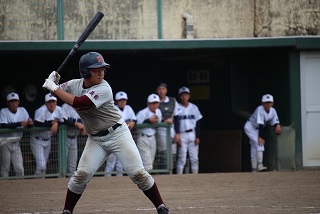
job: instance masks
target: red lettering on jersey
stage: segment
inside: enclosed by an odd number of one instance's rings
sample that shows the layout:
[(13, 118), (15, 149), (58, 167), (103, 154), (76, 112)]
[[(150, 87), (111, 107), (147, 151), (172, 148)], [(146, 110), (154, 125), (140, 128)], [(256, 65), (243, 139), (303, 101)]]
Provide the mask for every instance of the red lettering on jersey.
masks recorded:
[(99, 95), (94, 92), (96, 91), (89, 91), (91, 92), (87, 92), (96, 100), (99, 99)]
[(66, 87), (68, 82), (63, 82), (65, 83), (60, 84), (61, 87)]
[(95, 101), (96, 100), (99, 99), (99, 95), (97, 94), (95, 95), (94, 96)]

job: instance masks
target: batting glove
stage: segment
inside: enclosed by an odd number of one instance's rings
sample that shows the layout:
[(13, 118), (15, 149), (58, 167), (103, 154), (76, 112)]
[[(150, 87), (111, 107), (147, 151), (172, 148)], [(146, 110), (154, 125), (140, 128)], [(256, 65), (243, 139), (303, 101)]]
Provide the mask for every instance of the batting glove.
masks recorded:
[(54, 83), (51, 79), (46, 79), (46, 80), (43, 85), (42, 87), (52, 92), (53, 92), (58, 88), (60, 87)]
[(54, 71), (49, 75), (48, 79), (52, 80), (55, 84), (58, 84), (61, 76), (59, 75), (60, 74), (55, 71)]

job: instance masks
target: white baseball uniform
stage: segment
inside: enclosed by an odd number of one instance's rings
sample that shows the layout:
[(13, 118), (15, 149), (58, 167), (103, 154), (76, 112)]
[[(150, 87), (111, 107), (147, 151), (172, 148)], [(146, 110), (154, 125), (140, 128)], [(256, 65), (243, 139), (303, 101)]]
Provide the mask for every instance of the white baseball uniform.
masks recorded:
[(198, 159), (199, 145), (195, 144), (196, 135), (195, 130), (197, 121), (203, 118), (203, 117), (198, 108), (195, 104), (189, 102), (187, 107), (185, 107), (179, 103), (179, 107), (181, 112), (179, 116), (180, 122), (180, 134), (181, 146), (178, 147), (177, 160), (177, 165), (176, 169), (178, 174), (182, 174), (184, 167), (186, 163), (187, 151), (189, 155), (191, 165), (191, 169), (192, 173), (198, 173), (199, 165)]
[[(51, 150), (51, 137), (53, 136), (52, 132), (49, 130), (47, 131), (43, 131), (31, 132), (30, 137), (30, 142), (31, 150), (35, 158), (36, 164), (36, 168), (35, 175), (41, 175), (45, 174), (47, 166), (47, 161), (49, 157)], [(38, 108), (35, 112), (34, 121), (37, 122), (42, 123), (46, 123), (55, 120), (59, 120), (57, 121), (62, 122), (64, 121), (62, 116), (63, 114), (62, 109), (60, 106), (56, 106), (55, 110), (52, 112), (50, 112), (45, 104)]]
[[(123, 168), (121, 163), (119, 159), (117, 159), (115, 155), (112, 152), (107, 159), (106, 164), (105, 171), (107, 172), (111, 172), (115, 169), (114, 168), (119, 172), (123, 171)], [(136, 116), (131, 106), (129, 105), (125, 105), (123, 109), (120, 109), (116, 104), (115, 107), (119, 112), (122, 117), (125, 121), (125, 122), (132, 121), (137, 121)], [(120, 173), (117, 173), (116, 176), (121, 176), (124, 174)], [(112, 175), (107, 173), (106, 176), (110, 176)]]
[[(155, 137), (156, 132), (155, 128), (141, 128), (139, 131), (137, 138), (137, 146), (141, 156), (143, 163), (144, 166), (146, 170), (152, 170), (153, 168), (153, 163), (155, 158), (156, 152), (156, 135)], [(157, 108), (155, 113), (151, 111), (150, 111), (149, 107), (146, 107), (138, 112), (136, 116), (137, 120), (137, 124), (141, 124), (143, 123), (150, 118), (156, 115), (158, 118), (158, 123), (161, 123), (162, 117), (161, 111)]]
[(265, 150), (264, 145), (259, 145), (258, 143), (259, 131), (259, 125), (263, 125), (264, 128), (267, 124), (272, 126), (276, 124), (280, 123), (276, 110), (272, 107), (271, 107), (269, 112), (266, 112), (263, 106), (261, 105), (259, 106), (258, 106), (245, 124), (244, 126), (244, 130), (249, 139), (249, 140), (251, 147), (251, 157), (252, 171), (256, 171), (257, 167), (258, 164), (262, 164), (263, 154), (264, 148)]
[[(24, 170), (22, 154), (20, 146), (20, 142), (22, 135), (23, 137), (23, 132), (16, 132), (14, 133), (10, 133), (10, 136), (7, 134), (2, 137), (17, 137), (17, 140), (15, 142), (7, 143), (3, 145), (0, 147), (1, 151), (1, 176), (4, 177), (9, 177), (10, 165), (12, 163), (14, 171), (16, 176), (24, 176)], [(18, 107), (17, 111), (16, 113), (12, 113), (9, 109), (10, 108), (2, 108), (0, 112), (0, 124), (10, 124), (19, 122), (26, 121), (29, 119), (29, 115), (27, 111), (24, 107)], [(20, 126), (16, 128), (23, 128), (23, 126)]]
[[(79, 134), (80, 133), (78, 129), (74, 128), (68, 128), (66, 132), (67, 134), (66, 138), (67, 144), (67, 152), (66, 150), (67, 158), (67, 171), (68, 173), (72, 173), (76, 170), (78, 159), (78, 142), (77, 138)], [(65, 103), (61, 106), (63, 112), (63, 116), (64, 120), (82, 123), (82, 121), (79, 115), (74, 108), (69, 105)]]
[(83, 88), (83, 79), (74, 79), (60, 85), (61, 89), (76, 96), (80, 96), (85, 95), (93, 102), (95, 106), (88, 109), (76, 109), (82, 120), (88, 137), (86, 144), (78, 164), (77, 171), (74, 173), (69, 182), (68, 187), (73, 193), (82, 194), (88, 183), (99, 168), (106, 160), (111, 153), (114, 153), (121, 163), (124, 169), (133, 182), (143, 191), (149, 190), (154, 184), (154, 180), (150, 174), (144, 169), (140, 155), (136, 145), (133, 139), (130, 131), (118, 111), (114, 106), (114, 103), (112, 90), (108, 82), (104, 80), (100, 84), (87, 88)]

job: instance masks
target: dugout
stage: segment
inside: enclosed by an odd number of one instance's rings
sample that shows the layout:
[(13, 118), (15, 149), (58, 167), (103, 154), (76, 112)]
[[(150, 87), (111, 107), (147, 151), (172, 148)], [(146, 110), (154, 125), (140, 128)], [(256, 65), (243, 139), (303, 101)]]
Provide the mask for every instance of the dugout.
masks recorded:
[[(101, 53), (107, 62), (111, 64), (111, 68), (106, 75), (106, 79), (110, 82), (114, 93), (120, 90), (127, 91), (129, 98), (128, 102), (136, 112), (146, 106), (146, 97), (153, 92), (159, 81), (165, 81), (168, 85), (168, 95), (177, 97), (178, 88), (184, 85), (190, 87), (192, 95), (191, 101), (197, 105), (204, 117), (201, 121), (202, 141), (200, 148), (200, 172), (221, 172), (250, 171), (249, 149), (242, 131), (243, 125), (249, 115), (260, 102), (261, 96), (266, 93), (274, 94), (275, 104), (282, 125), (289, 125), (294, 123), (296, 127), (296, 156), (301, 158), (300, 79), (300, 52), (305, 50), (314, 51), (319, 51), (320, 47), (319, 37), (286, 37), (282, 38), (219, 39), (173, 40), (123, 40), (109, 41), (91, 40), (85, 42), (68, 63), (62, 73), (61, 82), (71, 78), (78, 78), (78, 61), (81, 55), (89, 51), (97, 51)], [(44, 103), (44, 97), (45, 93), (41, 88), (42, 83), (52, 70), (56, 70), (63, 61), (76, 41), (0, 41), (0, 51), (2, 76), (0, 80), (1, 90), (11, 84), (22, 97), (23, 87), (30, 83), (37, 86), (38, 92), (35, 102), (29, 103), (22, 98), (22, 105), (29, 109), (31, 116), (34, 110)], [(5, 101), (2, 96), (1, 107), (5, 106)]]

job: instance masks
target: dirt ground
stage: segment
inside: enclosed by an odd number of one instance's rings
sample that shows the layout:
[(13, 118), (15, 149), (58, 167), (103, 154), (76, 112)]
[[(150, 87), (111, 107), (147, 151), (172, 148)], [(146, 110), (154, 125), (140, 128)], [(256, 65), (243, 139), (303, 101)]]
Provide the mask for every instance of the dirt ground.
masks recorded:
[[(219, 214), (242, 213), (251, 214), (264, 213), (297, 213), (320, 214), (320, 171), (315, 170), (311, 171), (303, 171), (250, 173), (245, 172), (239, 173), (219, 173), (191, 175), (153, 175), (164, 199), (170, 210), (171, 214), (190, 214), (197, 213), (210, 214), (215, 213)], [(61, 213), (63, 206), (67, 185), (69, 178), (49, 178), (45, 179), (5, 180), (0, 180), (0, 213), (31, 214), (44, 214)], [(117, 213), (130, 214), (134, 213), (147, 214), (156, 213), (154, 207), (144, 195), (131, 181), (128, 177), (93, 177), (73, 213), (89, 213), (96, 214)]]

